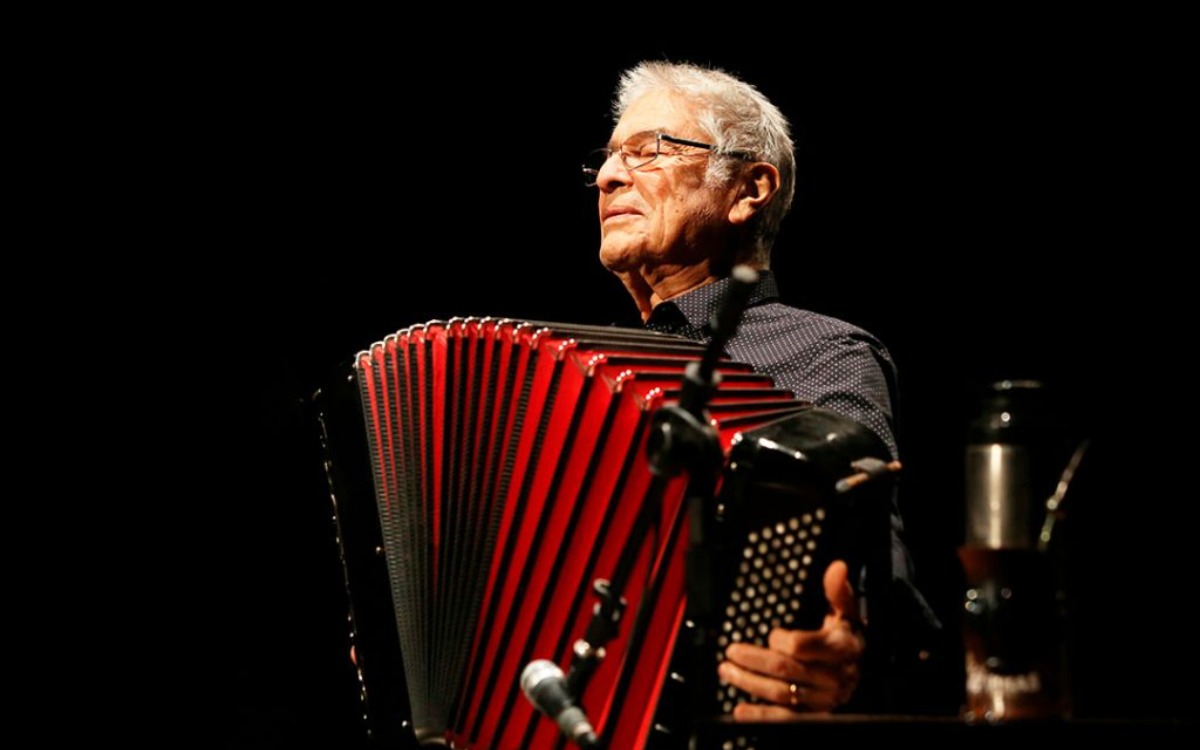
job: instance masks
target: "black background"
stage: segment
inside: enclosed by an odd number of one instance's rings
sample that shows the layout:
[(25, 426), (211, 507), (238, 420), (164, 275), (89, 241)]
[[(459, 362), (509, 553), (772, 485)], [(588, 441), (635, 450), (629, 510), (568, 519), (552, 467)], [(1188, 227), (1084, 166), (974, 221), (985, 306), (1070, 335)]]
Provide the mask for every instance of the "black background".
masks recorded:
[[(375, 28), (356, 22), (259, 25), (243, 38), (213, 37), (161, 82), (166, 106), (157, 125), (181, 139), (150, 173), (172, 173), (187, 189), (158, 201), (162, 243), (184, 259), (195, 295), (162, 288), (164, 307), (184, 309), (177, 336), (190, 350), (187, 436), (196, 446), (184, 481), (175, 481), (202, 542), (189, 558), (202, 588), (193, 612), (204, 727), (230, 746), (359, 746), (361, 735), (341, 576), (309, 395), (357, 351), (404, 325), (449, 316), (488, 315), (604, 324), (631, 314), (631, 302), (598, 263), (594, 194), (577, 179), (580, 156), (608, 139), (608, 101), (620, 71), (645, 57), (717, 64), (755, 84), (791, 118), (798, 150), (800, 187), (773, 258), (785, 301), (857, 323), (885, 341), (900, 368), (899, 437), (905, 468), (901, 500), (923, 589), (949, 627), (957, 627), (965, 435), (982, 385), (1002, 376), (1043, 379), (1074, 433), (1095, 438), (1072, 531), (1079, 545), (1077, 697), (1082, 715), (1106, 717), (1186, 716), (1185, 696), (1165, 682), (1196, 663), (1176, 602), (1187, 580), (1185, 506), (1196, 494), (1174, 479), (1189, 467), (1163, 425), (1177, 428), (1178, 350), (1165, 347), (1170, 310), (1184, 299), (1168, 293), (1151, 256), (1161, 244), (1154, 214), (1173, 200), (1162, 183), (1160, 72), (1171, 68), (1171, 50), (1145, 44), (1138, 29), (1094, 28), (1082, 19), (1003, 26), (965, 22), (950, 36), (912, 17), (900, 25), (801, 25), (765, 42), (641, 42), (607, 45), (608, 37), (641, 38), (641, 24), (615, 17), (588, 25), (593, 33), (509, 34), (471, 42), (440, 27)], [(405, 45), (434, 37), (436, 54)]]

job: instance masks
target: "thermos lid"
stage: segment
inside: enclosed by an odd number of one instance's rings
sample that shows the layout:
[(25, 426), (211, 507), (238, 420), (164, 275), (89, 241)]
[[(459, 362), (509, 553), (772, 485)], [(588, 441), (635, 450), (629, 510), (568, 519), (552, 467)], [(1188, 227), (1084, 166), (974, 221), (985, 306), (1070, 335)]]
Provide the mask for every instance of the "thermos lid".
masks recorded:
[(1057, 426), (1048, 406), (1047, 390), (1042, 382), (1035, 380), (1003, 380), (989, 384), (980, 400), (980, 411), (970, 423), (968, 439), (970, 443), (1005, 443), (1014, 444), (1044, 441)]

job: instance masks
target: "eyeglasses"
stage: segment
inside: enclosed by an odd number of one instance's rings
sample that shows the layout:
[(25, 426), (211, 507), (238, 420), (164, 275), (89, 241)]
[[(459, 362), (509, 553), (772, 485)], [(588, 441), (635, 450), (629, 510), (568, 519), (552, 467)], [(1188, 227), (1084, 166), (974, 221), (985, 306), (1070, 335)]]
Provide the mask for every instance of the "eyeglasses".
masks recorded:
[[(587, 186), (595, 186), (601, 169), (614, 154), (619, 154), (625, 169), (630, 172), (644, 167), (655, 161), (659, 156), (682, 155), (702, 155), (681, 150), (675, 147), (686, 147), (703, 149), (711, 153), (716, 149), (715, 145), (676, 137), (657, 131), (649, 131), (633, 135), (615, 149), (606, 147), (597, 149), (589, 154), (582, 168), (584, 180)], [(751, 159), (752, 155), (742, 152), (730, 152), (721, 154), (743, 159)]]

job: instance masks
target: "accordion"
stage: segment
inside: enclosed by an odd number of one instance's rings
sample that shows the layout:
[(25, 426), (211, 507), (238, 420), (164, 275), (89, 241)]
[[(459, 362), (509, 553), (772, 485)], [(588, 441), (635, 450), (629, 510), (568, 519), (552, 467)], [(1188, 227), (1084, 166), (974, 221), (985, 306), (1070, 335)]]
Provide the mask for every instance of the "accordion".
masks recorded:
[[(642, 330), (470, 318), (407, 327), (366, 350), (316, 397), (339, 545), (344, 568), (367, 730), (379, 746), (441, 745), (486, 750), (565, 747), (558, 728), (522, 695), (520, 673), (534, 660), (549, 660), (570, 671), (575, 701), (607, 748), (678, 747), (697, 722), (716, 721), (746, 696), (717, 682), (716, 667), (725, 646), (738, 640), (763, 644), (771, 627), (816, 628), (826, 612), (821, 576), (832, 559), (846, 559), (854, 572), (887, 565), (889, 492), (871, 482), (846, 493), (834, 489), (856, 459), (888, 456), (882, 442), (859, 424), (799, 401), (748, 366), (722, 359), (705, 415), (725, 457), (702, 518), (688, 508), (689, 476), (657, 477), (645, 457), (654, 414), (679, 400), (685, 367), (704, 353), (698, 342)], [(604, 595), (618, 600), (622, 616), (601, 648), (588, 647)], [(625, 583), (618, 592), (605, 591), (615, 576)], [(584, 651), (590, 659), (584, 679), (578, 662)], [(694, 543), (699, 527), (706, 529), (704, 545)]]

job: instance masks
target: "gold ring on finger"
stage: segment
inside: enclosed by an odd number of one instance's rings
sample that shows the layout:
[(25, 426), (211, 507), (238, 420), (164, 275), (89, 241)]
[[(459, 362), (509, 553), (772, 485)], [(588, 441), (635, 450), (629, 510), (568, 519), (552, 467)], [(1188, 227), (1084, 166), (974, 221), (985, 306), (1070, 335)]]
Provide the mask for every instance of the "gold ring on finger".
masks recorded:
[(792, 706), (796, 706), (800, 704), (805, 689), (793, 682), (788, 684), (789, 694), (789, 701)]

